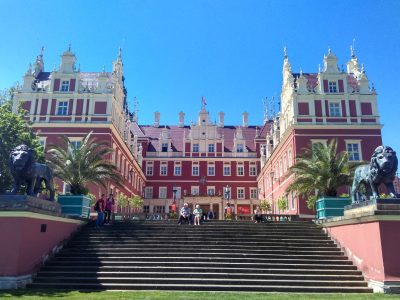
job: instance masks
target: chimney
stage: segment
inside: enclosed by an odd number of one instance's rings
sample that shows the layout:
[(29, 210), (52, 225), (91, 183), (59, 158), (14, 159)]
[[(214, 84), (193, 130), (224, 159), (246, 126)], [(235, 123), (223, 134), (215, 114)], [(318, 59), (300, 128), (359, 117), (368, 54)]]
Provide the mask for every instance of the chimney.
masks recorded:
[(247, 112), (243, 112), (242, 115), (242, 126), (244, 127), (248, 127), (248, 114)]
[(181, 111), (180, 113), (179, 111), (179, 127), (182, 127), (180, 128), (184, 127), (184, 121), (185, 113)]
[(160, 121), (160, 114), (157, 110), (155, 113), (154, 111), (154, 127), (157, 127), (155, 128), (159, 127)]
[(218, 127), (224, 127), (224, 112), (219, 112), (219, 118)]

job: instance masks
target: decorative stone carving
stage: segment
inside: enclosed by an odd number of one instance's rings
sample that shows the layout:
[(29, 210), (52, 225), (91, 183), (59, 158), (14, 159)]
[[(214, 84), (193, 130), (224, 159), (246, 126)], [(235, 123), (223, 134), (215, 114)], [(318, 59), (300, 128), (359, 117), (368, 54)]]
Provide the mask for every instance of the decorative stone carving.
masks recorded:
[(375, 150), (371, 158), (371, 161), (369, 165), (362, 165), (356, 168), (352, 188), (352, 201), (353, 203), (357, 202), (360, 191), (360, 187), (364, 184), (366, 191), (366, 195), (362, 198), (369, 196), (376, 200), (379, 196), (378, 188), (381, 183), (385, 184), (387, 190), (391, 197), (399, 197), (400, 195), (395, 192), (393, 183), (398, 166), (398, 160), (395, 152), (391, 147), (385, 146), (378, 146)]
[(53, 171), (45, 164), (36, 163), (33, 150), (26, 145), (23, 144), (16, 147), (11, 151), (9, 159), (9, 167), (14, 180), (14, 184), (10, 194), (15, 194), (19, 191), (22, 184), (26, 184), (27, 195), (34, 196), (40, 191), (42, 181), (45, 181), (46, 189), (50, 191), (50, 201), (54, 201), (54, 194), (55, 194), (53, 182)]

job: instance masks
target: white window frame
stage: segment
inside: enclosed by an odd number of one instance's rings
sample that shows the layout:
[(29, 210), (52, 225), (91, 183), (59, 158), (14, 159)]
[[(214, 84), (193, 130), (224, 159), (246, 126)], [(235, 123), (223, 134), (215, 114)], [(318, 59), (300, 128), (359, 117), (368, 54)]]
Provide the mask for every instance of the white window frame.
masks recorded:
[(152, 186), (150, 187), (145, 187), (145, 199), (152, 199), (153, 197), (153, 188)]
[[(192, 165), (192, 176), (199, 176), (200, 172), (199, 171), (199, 166), (197, 163), (196, 165)], [(195, 168), (197, 171), (198, 172), (194, 172)]]
[(181, 176), (182, 174), (182, 166), (180, 165), (175, 165), (174, 168), (174, 176)]
[(208, 152), (211, 153), (215, 153), (215, 144), (208, 144)]
[[(354, 162), (359, 162), (363, 160), (362, 156), (361, 141), (362, 140), (357, 140), (351, 139), (353, 140), (345, 140), (346, 148), (346, 150), (349, 154), (349, 161)], [(351, 154), (348, 150), (348, 145), (350, 145), (350, 144), (359, 146), (358, 147), (358, 150), (359, 160), (351, 160)]]
[[(245, 176), (245, 171), (244, 164), (238, 164), (237, 167), (237, 176)], [(240, 174), (239, 170), (243, 171), (241, 173), (243, 174)]]
[(46, 141), (47, 137), (39, 137), (39, 142), (43, 147), (44, 150), (46, 146)]
[(210, 176), (215, 176), (215, 165), (213, 164), (209, 164), (207, 167), (207, 175)]
[(159, 196), (158, 198), (162, 199), (166, 199), (167, 197), (167, 187), (163, 186), (160, 186), (159, 189)]
[(237, 190), (237, 199), (245, 199), (245, 188), (243, 187), (238, 187)]
[(257, 188), (250, 188), (250, 199), (257, 199), (258, 197), (258, 195)]
[(191, 186), (191, 195), (194, 196), (198, 196), (200, 191), (199, 188), (199, 186)]
[[(250, 164), (249, 167), (249, 176), (257, 176), (257, 166), (255, 165)], [(252, 171), (253, 169), (253, 173)]]
[(243, 143), (238, 143), (236, 146), (236, 152), (238, 153), (242, 153), (244, 152), (244, 148), (245, 148)]
[(329, 102), (329, 117), (342, 117), (341, 107), (341, 103), (339, 102)]
[(68, 137), (69, 140), (72, 145), (75, 145), (75, 149), (79, 149), (80, 148), (82, 144), (82, 139), (84, 138), (80, 137)]
[(63, 92), (69, 92), (70, 88), (70, 81), (68, 80), (61, 80), (60, 91)]
[(215, 196), (215, 186), (207, 186), (207, 195), (210, 196)]
[(199, 153), (200, 147), (199, 143), (193, 143), (192, 146), (192, 152), (195, 153)]
[(160, 176), (167, 176), (168, 174), (168, 163), (160, 163)]
[(60, 116), (67, 116), (68, 114), (69, 102), (68, 100), (66, 101), (58, 101), (57, 104), (57, 115)]
[[(166, 143), (164, 142), (162, 143), (161, 144), (161, 150), (160, 148), (161, 152), (167, 152), (168, 152), (169, 147), (169, 143), (167, 141)], [(166, 146), (166, 150), (164, 151), (164, 149)]]
[[(223, 165), (223, 176), (231, 176), (231, 166), (229, 165)], [(225, 170), (229, 170), (228, 174), (227, 172), (226, 174)]]
[(153, 176), (154, 172), (154, 167), (153, 162), (147, 162), (146, 165), (146, 176)]
[(335, 81), (328, 81), (328, 89), (329, 93), (337, 93), (338, 91), (337, 86), (337, 82)]

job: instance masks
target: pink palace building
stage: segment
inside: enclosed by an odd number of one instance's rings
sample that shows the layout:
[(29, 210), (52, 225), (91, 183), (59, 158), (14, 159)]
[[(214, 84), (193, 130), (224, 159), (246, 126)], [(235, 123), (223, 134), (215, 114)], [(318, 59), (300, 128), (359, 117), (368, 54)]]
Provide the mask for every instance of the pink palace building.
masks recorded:
[[(218, 122), (210, 122), (210, 114), (203, 103), (196, 122), (185, 123), (185, 112), (179, 112), (176, 124), (160, 124), (160, 112), (154, 112), (154, 124), (138, 124), (137, 112), (129, 113), (127, 105), (127, 94), (124, 84), (123, 68), (121, 51), (112, 66), (112, 72), (83, 72), (76, 68), (76, 57), (70, 48), (62, 54), (60, 67), (50, 72), (44, 71), (43, 52), (38, 56), (33, 67), (29, 67), (24, 77), (24, 84), (16, 90), (14, 101), (14, 111), (21, 103), (45, 147), (52, 143), (57, 143), (58, 136), (65, 134), (78, 144), (86, 132), (93, 131), (96, 138), (106, 140), (115, 151), (112, 157), (106, 157), (116, 164), (124, 179), (120, 188), (109, 182), (108, 191), (103, 191), (94, 185), (90, 191), (97, 196), (102, 192), (130, 195), (141, 195), (144, 199), (143, 213), (164, 215), (187, 202), (192, 206), (199, 203), (206, 213), (212, 209), (219, 219), (223, 218), (223, 210), (229, 200), (237, 214), (250, 214), (262, 198), (270, 201), (273, 213), (280, 213), (296, 215), (302, 218), (313, 218), (315, 213), (306, 207), (305, 199), (300, 199), (294, 194), (286, 195), (285, 190), (293, 178), (288, 175), (288, 168), (295, 163), (297, 155), (308, 145), (319, 142), (325, 143), (333, 138), (337, 139), (339, 151), (347, 150), (352, 161), (368, 160), (376, 147), (382, 143), (381, 128), (377, 103), (377, 93), (370, 83), (353, 50), (346, 69), (339, 69), (337, 57), (329, 50), (323, 61), (323, 68), (314, 73), (293, 72), (285, 49), (282, 76), (281, 107), (279, 112), (269, 119), (264, 112), (264, 124), (249, 125), (247, 112), (243, 112), (241, 124), (229, 125), (224, 123), (224, 112), (218, 112)], [(276, 201), (282, 198), (286, 199), (288, 208), (280, 212)], [(68, 187), (59, 181), (60, 192), (67, 191)]]

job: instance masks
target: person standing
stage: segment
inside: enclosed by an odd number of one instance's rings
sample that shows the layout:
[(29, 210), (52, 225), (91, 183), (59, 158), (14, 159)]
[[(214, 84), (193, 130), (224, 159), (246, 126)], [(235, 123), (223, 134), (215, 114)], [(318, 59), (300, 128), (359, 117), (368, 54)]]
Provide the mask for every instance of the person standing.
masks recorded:
[(210, 220), (214, 219), (215, 217), (215, 215), (212, 209), (210, 209), (207, 215), (207, 219)]
[(197, 204), (195, 207), (194, 212), (193, 210), (194, 218), (194, 225), (200, 225), (200, 220), (202, 216), (203, 212), (199, 205)]
[(102, 194), (100, 199), (97, 200), (95, 206), (95, 208), (98, 214), (97, 217), (96, 223), (96, 227), (99, 227), (103, 225), (104, 217), (105, 204), (106, 200), (105, 198), (105, 194)]
[(184, 203), (184, 205), (181, 209), (180, 212), (179, 221), (178, 219), (178, 224), (181, 225), (184, 220), (187, 220), (189, 224), (191, 223), (190, 218), (191, 214), (190, 212), (190, 208), (188, 207), (188, 203)]
[(257, 205), (255, 211), (254, 209), (255, 223), (261, 223), (262, 221), (262, 211), (260, 207), (260, 206)]
[(104, 220), (104, 224), (105, 224), (109, 225), (110, 223), (111, 214), (113, 210), (113, 207), (115, 203), (112, 192), (107, 199), (105, 205)]

